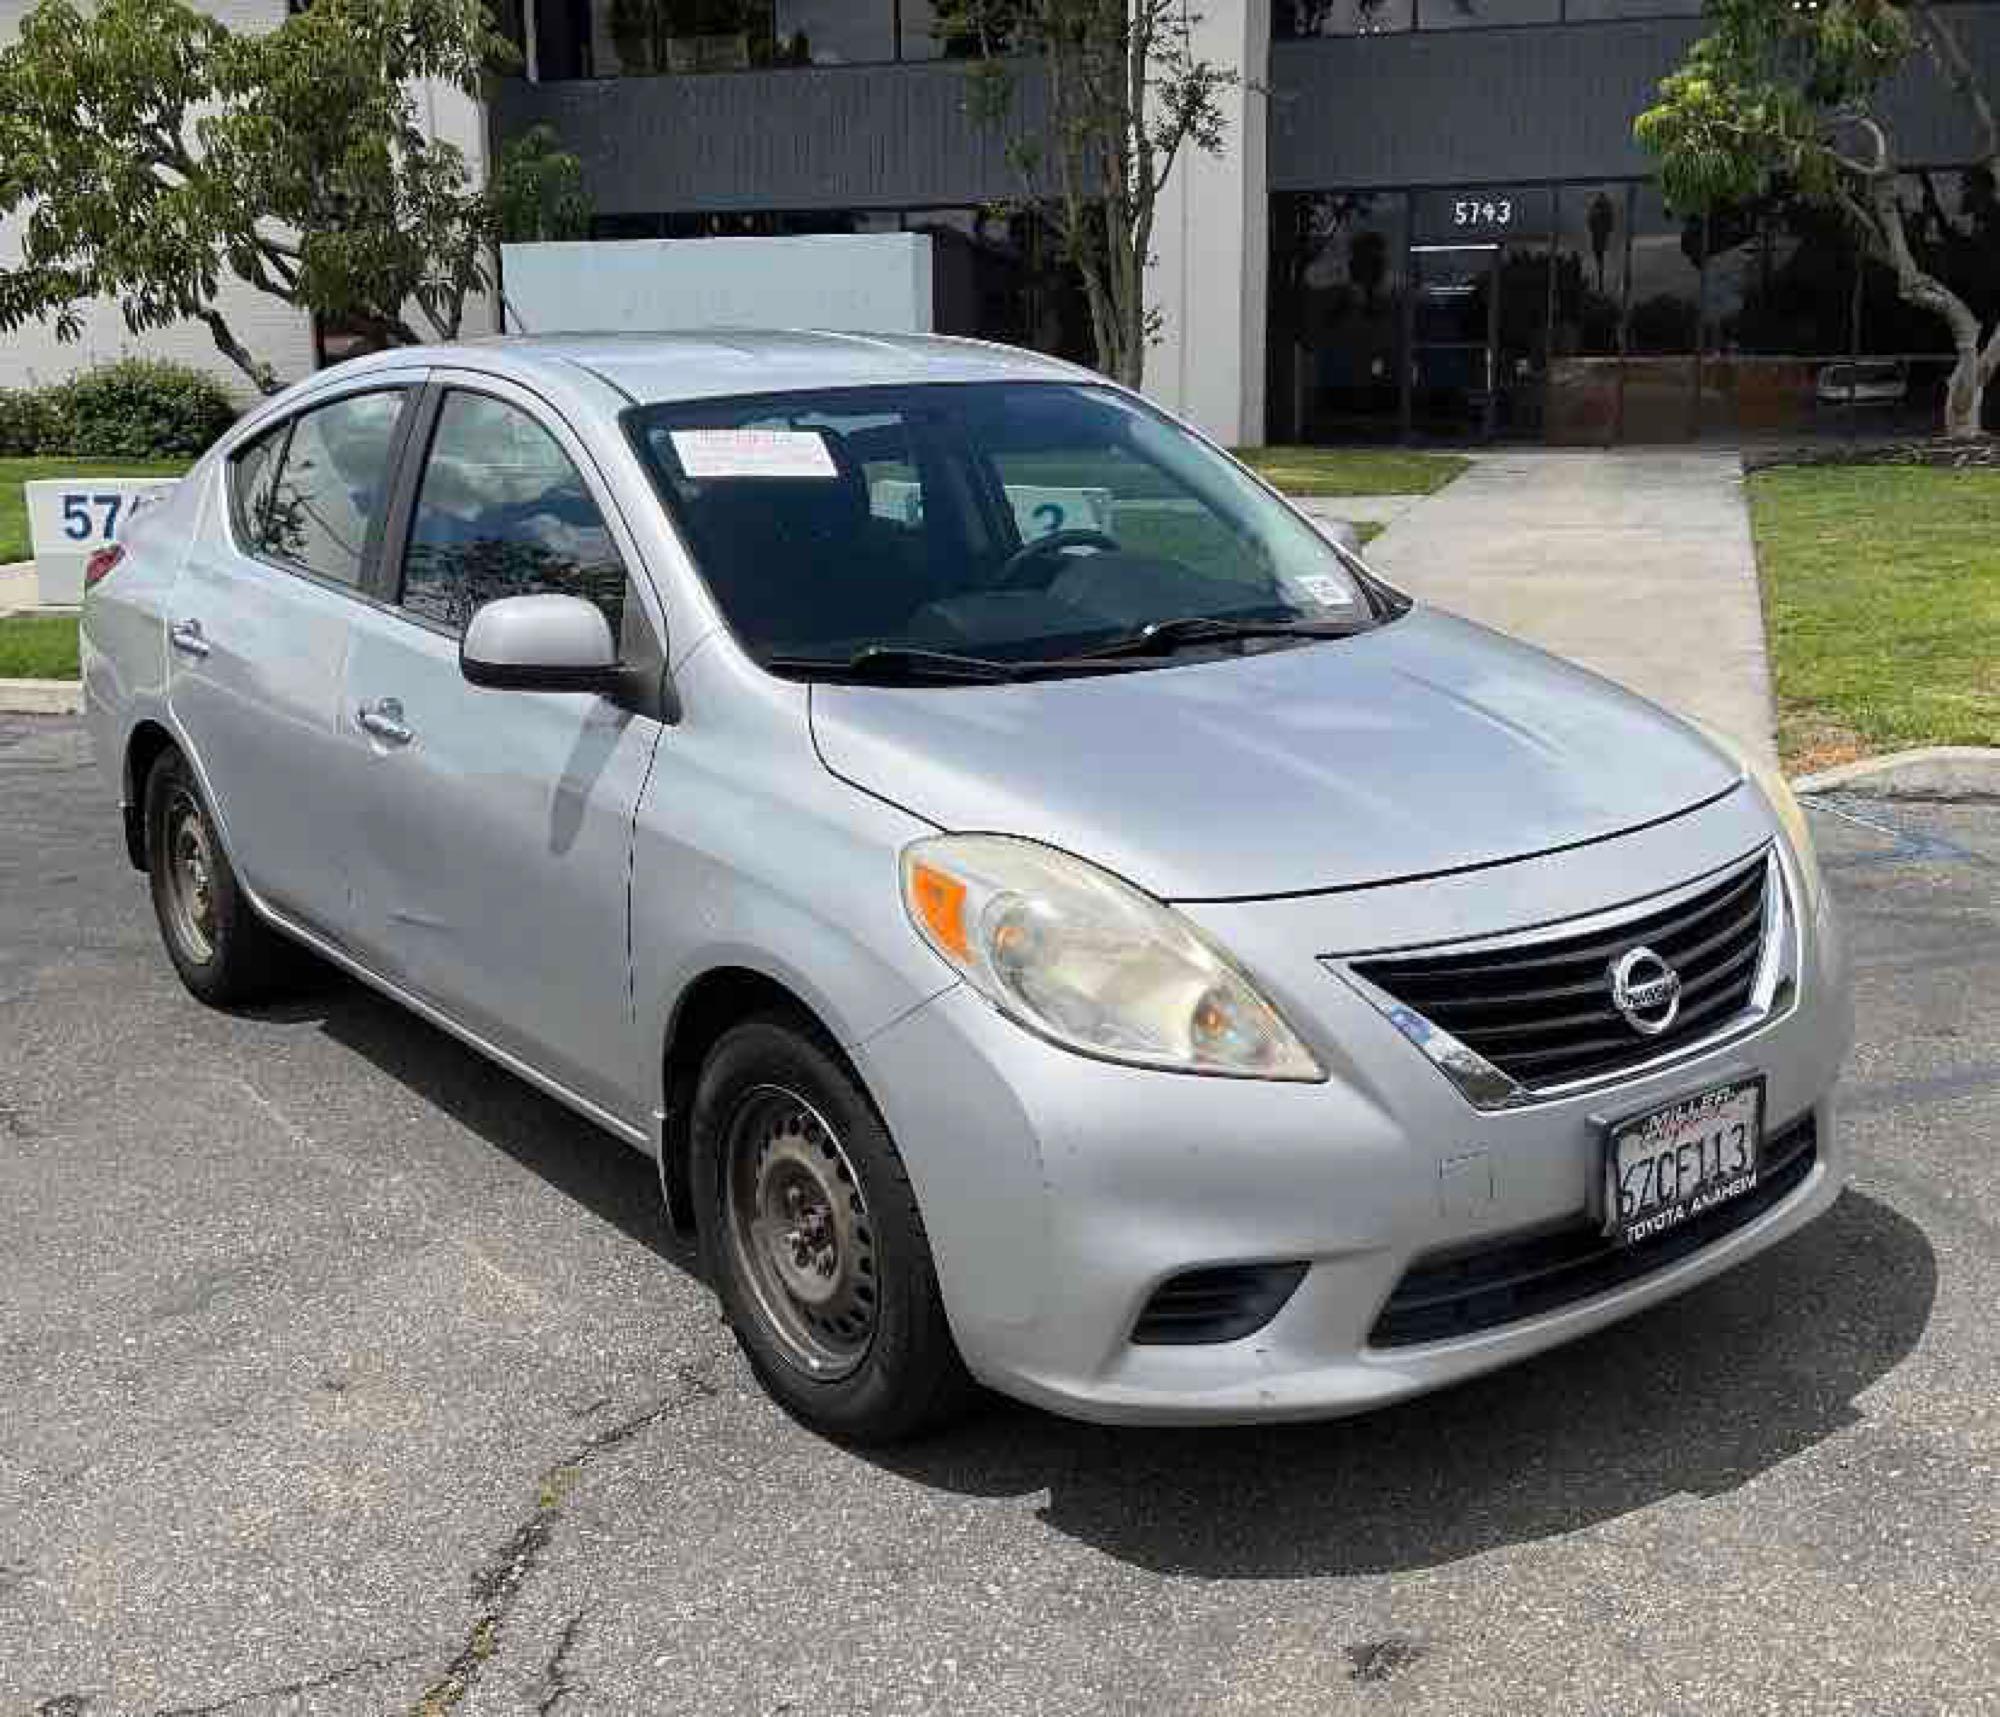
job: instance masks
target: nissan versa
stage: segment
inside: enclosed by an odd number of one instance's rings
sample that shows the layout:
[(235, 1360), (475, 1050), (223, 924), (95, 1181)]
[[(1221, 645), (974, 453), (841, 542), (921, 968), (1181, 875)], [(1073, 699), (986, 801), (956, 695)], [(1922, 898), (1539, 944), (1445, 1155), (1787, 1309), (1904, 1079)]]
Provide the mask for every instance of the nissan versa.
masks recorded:
[(1231, 459), (1127, 391), (1036, 355), (948, 340), (792, 334), (550, 339), (394, 352), (327, 371), (260, 407), (90, 566), (83, 627), (88, 716), (175, 967), (196, 997), (227, 1006), (270, 992), (311, 948), (653, 1156), (752, 1366), (782, 1404), (829, 1433), (884, 1439), (937, 1423), (983, 1383), (1061, 1412), (1108, 1421), (1219, 1421), (1350, 1412), (1455, 1381), (1580, 1336), (1703, 1281), (1798, 1229), (1835, 1199), (1844, 1166), (1828, 1097), (1851, 1031), (1840, 945), (1801, 813), (1781, 780), (1595, 676), (1401, 596)]

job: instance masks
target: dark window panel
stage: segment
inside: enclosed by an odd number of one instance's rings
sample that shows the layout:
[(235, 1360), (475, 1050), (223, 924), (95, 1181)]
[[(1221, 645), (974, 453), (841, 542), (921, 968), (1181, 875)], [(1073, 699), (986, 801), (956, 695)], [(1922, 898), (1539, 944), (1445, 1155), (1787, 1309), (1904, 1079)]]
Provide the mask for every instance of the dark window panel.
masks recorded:
[(1604, 444), (1617, 438), (1619, 417), (1621, 329), (1626, 271), (1629, 210), (1628, 184), (1565, 185), (1558, 190), (1546, 421), (1548, 441), (1563, 444)]
[(1703, 9), (1702, 0), (1563, 0), (1566, 18), (1573, 22), (1677, 16), (1699, 16)]
[(1407, 228), (1405, 199), (1401, 193), (1279, 194), (1272, 199), (1267, 350), (1267, 431), (1274, 441), (1320, 442), (1344, 439), (1392, 440), (1400, 430), (1403, 332)]
[(1425, 31), (1554, 23), (1561, 19), (1560, 0), (1417, 0), (1417, 27)]
[(1408, 31), (1414, 26), (1415, 0), (1273, 0), (1271, 29), (1278, 40), (1333, 36), (1367, 35)]
[[(566, 53), (541, 68), (543, 79), (573, 76), (649, 76), (824, 65), (885, 63), (897, 58), (895, 0), (577, 0), (587, 11), (583, 54)], [(545, 18), (552, 0), (542, 0)]]

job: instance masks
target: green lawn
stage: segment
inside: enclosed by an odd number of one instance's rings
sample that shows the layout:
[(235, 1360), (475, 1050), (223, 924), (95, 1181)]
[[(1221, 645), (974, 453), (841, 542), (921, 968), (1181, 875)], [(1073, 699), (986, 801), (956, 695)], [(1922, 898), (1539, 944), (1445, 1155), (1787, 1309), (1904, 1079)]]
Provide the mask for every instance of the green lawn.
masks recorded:
[(78, 621), (72, 616), (16, 616), (0, 620), (0, 678), (77, 679), (79, 674), (78, 647)]
[(1234, 449), (1235, 455), (1287, 494), (1308, 496), (1428, 494), (1442, 488), (1468, 468), (1470, 461), (1458, 455), (1425, 453), (1393, 449), (1352, 449), (1292, 446)]
[(24, 491), (21, 486), (25, 481), (74, 476), (114, 476), (177, 475), (186, 469), (189, 461), (97, 461), (57, 458), (0, 458), (0, 565), (26, 560), (30, 555)]
[(2000, 745), (2000, 471), (1875, 467), (1769, 469), (1750, 478), (1749, 488), (1779, 705), (1781, 750), (1793, 770), (1812, 770), (1864, 755), (1926, 744)]

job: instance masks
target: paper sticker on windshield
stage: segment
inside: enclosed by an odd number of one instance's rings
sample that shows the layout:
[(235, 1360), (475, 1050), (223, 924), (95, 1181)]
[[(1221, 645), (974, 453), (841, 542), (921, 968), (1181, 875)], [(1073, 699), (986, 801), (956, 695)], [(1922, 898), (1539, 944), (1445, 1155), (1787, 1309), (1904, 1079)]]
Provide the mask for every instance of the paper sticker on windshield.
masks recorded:
[(1304, 575), (1297, 580), (1307, 594), (1321, 606), (1342, 608), (1354, 606), (1354, 597), (1350, 589), (1340, 580), (1328, 575)]
[(839, 473), (824, 439), (817, 430), (743, 428), (678, 430), (671, 432), (671, 441), (685, 475), (691, 479), (771, 478), (836, 478)]

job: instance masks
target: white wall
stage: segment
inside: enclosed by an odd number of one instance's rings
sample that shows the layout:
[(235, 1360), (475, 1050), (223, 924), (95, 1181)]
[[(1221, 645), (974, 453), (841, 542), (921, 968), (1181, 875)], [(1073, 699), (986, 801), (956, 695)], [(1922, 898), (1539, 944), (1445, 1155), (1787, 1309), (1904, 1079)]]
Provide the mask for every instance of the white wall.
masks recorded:
[(1153, 400), (1187, 417), (1224, 445), (1260, 445), (1264, 432), (1266, 285), (1268, 268), (1267, 95), (1270, 0), (1204, 0), (1195, 34), (1196, 55), (1240, 69), (1242, 82), (1223, 97), (1227, 132), (1219, 157), (1184, 148), (1157, 212), (1153, 262), (1148, 271), (1148, 301), (1162, 313), (1161, 339), (1147, 353), (1144, 390)]
[(504, 246), (502, 267), (511, 331), (532, 333), (677, 330), (699, 328), (816, 328), (883, 333), (928, 332), (932, 326), (931, 240), (927, 235), (888, 233), (757, 238), (552, 242)]
[[(0, 336), (0, 389), (57, 382), (81, 370), (133, 355), (181, 361), (216, 375), (237, 399), (247, 402), (255, 393), (240, 371), (217, 351), (206, 325), (190, 321), (133, 335), (114, 302), (99, 301), (85, 308), (81, 338), (58, 342), (53, 324), (34, 325)], [(241, 342), (287, 381), (300, 379), (315, 367), (310, 318), (230, 276), (221, 283), (216, 302)], [(483, 181), (486, 167), (483, 111), (479, 103), (454, 89), (425, 84), (416, 89), (419, 117), (427, 130), (460, 145), (477, 183)], [(200, 8), (234, 30), (249, 31), (272, 28), (286, 17), (285, 0), (206, 0)], [(0, 41), (14, 40), (33, 0), (0, 0)], [(0, 268), (18, 264), (21, 253), (21, 222), (0, 219)], [(491, 307), (483, 303), (467, 307), (465, 333), (490, 332), (496, 325)]]

